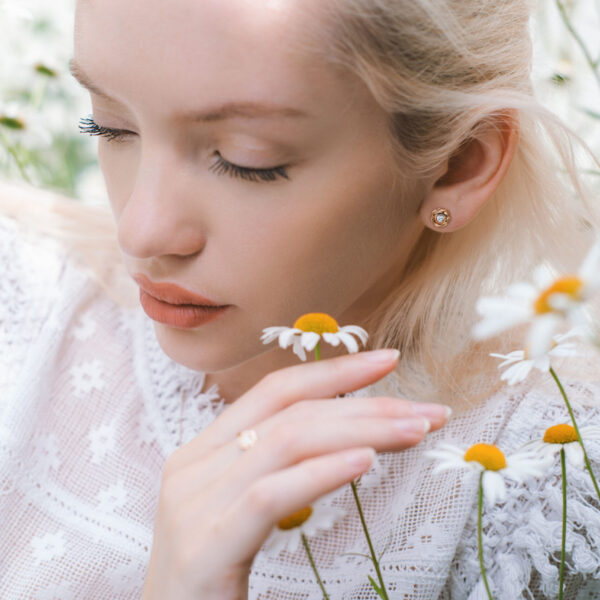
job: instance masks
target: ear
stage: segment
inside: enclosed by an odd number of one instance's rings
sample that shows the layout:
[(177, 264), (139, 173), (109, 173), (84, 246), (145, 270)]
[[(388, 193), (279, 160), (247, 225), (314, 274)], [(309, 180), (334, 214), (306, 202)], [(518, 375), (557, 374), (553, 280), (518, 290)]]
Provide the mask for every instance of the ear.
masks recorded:
[[(511, 163), (517, 147), (519, 134), (518, 115), (517, 110), (508, 110), (494, 116), (492, 121), (487, 122), (452, 155), (443, 167), (443, 174), (434, 183), (425, 197), (419, 209), (420, 218), (426, 226), (440, 232), (456, 231), (470, 222), (498, 188)], [(443, 228), (436, 227), (432, 221), (432, 211), (441, 208), (446, 209), (450, 214), (449, 224)]]

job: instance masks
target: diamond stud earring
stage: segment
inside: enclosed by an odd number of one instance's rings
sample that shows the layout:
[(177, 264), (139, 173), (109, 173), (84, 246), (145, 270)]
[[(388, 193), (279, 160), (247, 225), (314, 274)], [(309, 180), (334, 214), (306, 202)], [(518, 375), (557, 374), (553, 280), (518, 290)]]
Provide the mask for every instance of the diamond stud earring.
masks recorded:
[(436, 228), (445, 228), (449, 223), (451, 219), (450, 213), (447, 209), (441, 208), (437, 208), (432, 211), (431, 216), (431, 220), (433, 224)]

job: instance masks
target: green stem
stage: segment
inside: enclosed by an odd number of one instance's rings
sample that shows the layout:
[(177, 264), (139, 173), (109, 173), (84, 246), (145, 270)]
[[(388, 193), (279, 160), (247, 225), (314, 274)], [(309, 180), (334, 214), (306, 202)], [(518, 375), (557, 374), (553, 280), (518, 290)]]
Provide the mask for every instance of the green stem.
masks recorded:
[(15, 149), (10, 142), (3, 133), (4, 132), (0, 131), (0, 141), (7, 151), (13, 158), (23, 178), (27, 183), (31, 183), (31, 181), (19, 156)]
[(561, 555), (561, 561), (559, 575), (559, 600), (563, 600), (564, 588), (564, 574), (565, 560), (566, 538), (566, 519), (567, 515), (566, 474), (565, 454), (564, 445), (560, 451), (562, 478), (563, 511), (562, 518), (562, 532)]
[(34, 92), (32, 100), (32, 106), (35, 111), (39, 110), (42, 104), (45, 95), (47, 83), (47, 78), (43, 77), (38, 84)]
[[(387, 592), (381, 572), (378, 560), (374, 550), (360, 501), (358, 495), (356, 485), (352, 480), (351, 485), (355, 501), (359, 514), (362, 526), (365, 534), (373, 562), (379, 582), (379, 583), (384, 600), (389, 600)], [(314, 349), (315, 353), (315, 361), (321, 360), (320, 343), (319, 341)]]
[(494, 600), (490, 590), (487, 578), (487, 574), (483, 558), (483, 547), (482, 524), (483, 502), (483, 484), (482, 482), (485, 471), (482, 471), (479, 478), (478, 501), (478, 526), (477, 530), (478, 536), (478, 553), (481, 573), (489, 600)]
[(317, 579), (319, 585), (323, 594), (323, 598), (326, 600), (329, 600), (329, 597), (326, 591), (317, 569), (316, 564), (314, 560), (308, 544), (308, 541), (304, 533), (301, 533), (301, 539), (313, 570)]
[(367, 541), (372, 559), (383, 595), (384, 600), (389, 600), (389, 599), (378, 561), (374, 549), (363, 513), (362, 506), (359, 499), (355, 482), (353, 480), (351, 483), (352, 490), (359, 514), (361, 522)]
[(320, 344), (320, 340), (315, 347), (314, 351), (315, 353), (315, 359), (316, 361), (321, 360)]
[(580, 445), (582, 450), (586, 467), (591, 478), (599, 500), (600, 500), (600, 489), (594, 474), (581, 436), (576, 421), (575, 416), (565, 391), (556, 373), (551, 366), (549, 370), (556, 383), (562, 395), (569, 413)]
[(574, 27), (561, 0), (556, 0), (556, 4), (562, 19), (565, 25), (582, 51), (594, 75), (599, 86), (600, 86), (600, 74), (598, 71), (598, 65), (592, 57), (585, 43)]

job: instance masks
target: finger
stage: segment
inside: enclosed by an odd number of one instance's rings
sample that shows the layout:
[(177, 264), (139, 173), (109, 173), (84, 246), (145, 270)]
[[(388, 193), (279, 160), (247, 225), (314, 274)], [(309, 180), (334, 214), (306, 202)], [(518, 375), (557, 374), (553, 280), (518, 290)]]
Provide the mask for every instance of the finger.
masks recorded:
[(420, 443), (429, 429), (429, 422), (422, 418), (374, 418), (356, 419), (346, 418), (333, 423), (329, 422), (310, 420), (285, 424), (259, 440), (256, 445), (244, 453), (212, 483), (213, 492), (219, 503), (233, 499), (255, 481), (268, 474), (291, 466), (305, 460), (353, 448), (369, 446), (379, 452), (392, 452), (406, 449)]
[(224, 536), (235, 531), (235, 542), (229, 549), (232, 561), (240, 562), (256, 554), (270, 533), (274, 525), (283, 518), (311, 504), (324, 495), (351, 481), (369, 469), (373, 459), (373, 450), (369, 448), (361, 448), (311, 459), (278, 472), (269, 474), (245, 489), (224, 512), (221, 520), (215, 526), (215, 536)]
[(399, 355), (397, 350), (388, 349), (341, 356), (336, 358), (297, 365), (272, 372), (268, 375), (230, 406), (198, 436), (186, 445), (185, 451), (180, 454), (181, 464), (188, 464), (213, 449), (235, 438), (238, 432), (251, 427), (299, 400), (310, 398), (333, 398), (338, 395), (359, 389), (377, 381), (386, 375), (396, 366)]
[[(447, 420), (446, 406), (433, 403), (416, 403), (392, 397), (351, 397), (338, 399), (301, 401), (270, 417), (256, 427), (259, 444), (280, 429), (298, 422), (312, 422), (317, 414), (320, 422), (330, 428), (329, 436), (333, 434), (340, 423), (347, 422), (347, 430), (358, 430), (362, 427), (363, 419), (417, 419), (420, 425), (422, 418), (426, 418), (430, 423), (432, 431), (440, 428)], [(204, 457), (180, 469), (176, 476), (179, 481), (180, 496), (192, 497), (218, 480), (222, 480), (224, 475), (236, 461), (240, 460), (243, 452), (237, 445), (237, 440), (233, 440), (217, 448)], [(353, 445), (372, 445), (371, 440), (366, 440), (364, 444), (357, 442)]]

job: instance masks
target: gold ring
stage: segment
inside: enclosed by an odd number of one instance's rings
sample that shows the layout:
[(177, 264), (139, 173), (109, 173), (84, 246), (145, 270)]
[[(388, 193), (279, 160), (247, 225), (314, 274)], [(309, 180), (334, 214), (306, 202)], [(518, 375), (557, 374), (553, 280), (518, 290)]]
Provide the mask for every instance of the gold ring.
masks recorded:
[(258, 439), (257, 432), (253, 429), (250, 429), (242, 431), (237, 434), (237, 444), (240, 449), (244, 451), (249, 449), (254, 446)]

